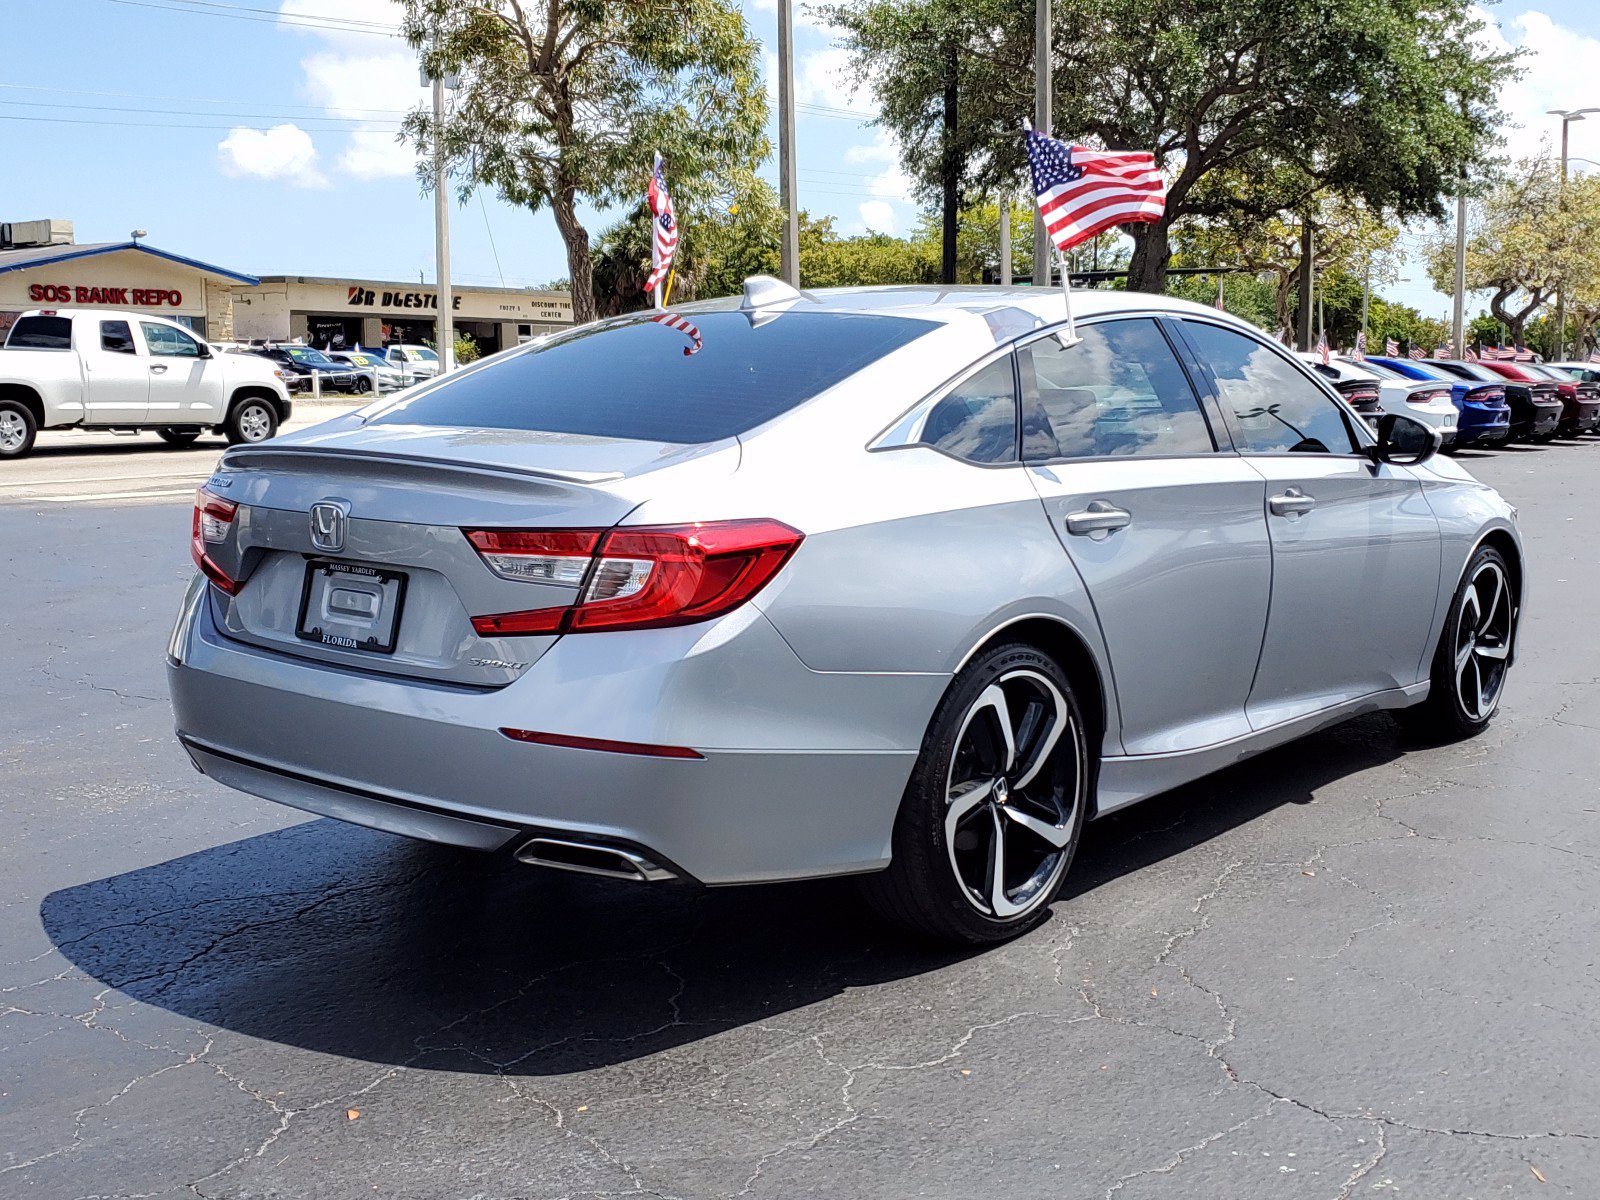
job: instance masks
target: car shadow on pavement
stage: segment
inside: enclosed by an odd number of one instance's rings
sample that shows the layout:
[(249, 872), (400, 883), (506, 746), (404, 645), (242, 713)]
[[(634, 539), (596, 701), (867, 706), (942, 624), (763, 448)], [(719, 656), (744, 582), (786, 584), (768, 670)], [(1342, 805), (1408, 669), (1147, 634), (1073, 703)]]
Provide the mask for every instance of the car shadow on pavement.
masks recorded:
[[(551, 1075), (620, 1064), (783, 1016), (843, 992), (940, 970), (976, 953), (931, 946), (867, 917), (849, 880), (722, 889), (612, 883), (524, 867), (510, 861), (425, 845), (329, 820), (315, 820), (51, 893), (40, 906), (43, 925), (53, 943), (76, 968), (122, 996), (256, 1039), (369, 1062), (488, 1073)], [(1092, 824), (1058, 906), (1288, 805), (1307, 803), (1320, 785), (1394, 759), (1404, 750), (1394, 722), (1376, 715), (1324, 732)]]

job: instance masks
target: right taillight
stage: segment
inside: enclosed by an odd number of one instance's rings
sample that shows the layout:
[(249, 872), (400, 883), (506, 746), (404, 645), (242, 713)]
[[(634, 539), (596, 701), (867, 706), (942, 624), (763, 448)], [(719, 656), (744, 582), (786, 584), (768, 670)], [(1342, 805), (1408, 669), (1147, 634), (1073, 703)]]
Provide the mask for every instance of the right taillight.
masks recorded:
[(655, 527), (617, 528), (607, 532), (475, 530), (464, 531), (491, 569), (504, 578), (579, 586), (574, 604), (473, 617), (473, 628), (482, 636), (651, 628), (693, 623), (721, 616), (747, 601), (771, 580), (799, 547), (804, 535), (786, 525), (766, 518)]
[(210, 556), (208, 547), (222, 543), (227, 539), (239, 506), (234, 502), (215, 495), (202, 488), (196, 491), (192, 522), (191, 553), (196, 565), (211, 582), (229, 595), (237, 594), (240, 584), (219, 567)]

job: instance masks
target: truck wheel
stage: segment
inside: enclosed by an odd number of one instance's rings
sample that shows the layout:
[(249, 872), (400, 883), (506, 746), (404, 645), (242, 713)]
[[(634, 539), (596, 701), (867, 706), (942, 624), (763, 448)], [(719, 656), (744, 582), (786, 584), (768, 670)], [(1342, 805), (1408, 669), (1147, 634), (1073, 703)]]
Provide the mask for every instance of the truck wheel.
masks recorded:
[(262, 399), (251, 397), (234, 404), (225, 424), (226, 437), (230, 445), (258, 443), (272, 437), (277, 432), (278, 420), (276, 411), (270, 403)]
[(0, 459), (19, 458), (28, 454), (33, 448), (37, 432), (37, 423), (33, 414), (27, 406), (17, 401), (0, 400)]
[(169, 428), (162, 428), (157, 431), (159, 436), (170, 446), (181, 448), (190, 446), (200, 437), (200, 431), (193, 429)]

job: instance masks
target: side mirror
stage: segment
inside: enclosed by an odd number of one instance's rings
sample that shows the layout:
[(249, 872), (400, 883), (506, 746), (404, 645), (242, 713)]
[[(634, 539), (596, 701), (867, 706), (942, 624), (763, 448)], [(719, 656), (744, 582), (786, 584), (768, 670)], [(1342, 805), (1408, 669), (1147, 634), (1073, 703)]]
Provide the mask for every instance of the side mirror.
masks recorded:
[(212, 351), (207, 343), (202, 342), (198, 343), (199, 349), (199, 357), (202, 359), (209, 359), (213, 357)]
[(1404, 466), (1420, 465), (1438, 453), (1442, 443), (1439, 433), (1432, 428), (1410, 417), (1386, 412), (1376, 421), (1377, 444), (1369, 449), (1373, 462)]

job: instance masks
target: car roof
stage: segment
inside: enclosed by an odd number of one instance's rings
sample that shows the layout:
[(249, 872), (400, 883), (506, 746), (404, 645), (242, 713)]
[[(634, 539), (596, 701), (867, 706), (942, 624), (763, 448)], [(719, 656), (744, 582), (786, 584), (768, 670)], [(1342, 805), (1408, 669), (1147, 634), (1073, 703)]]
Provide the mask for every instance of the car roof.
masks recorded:
[[(890, 285), (804, 290), (781, 304), (782, 310), (901, 316), (949, 324), (1006, 310), (1017, 310), (1051, 325), (1066, 318), (1062, 291), (1057, 287), (1040, 288), (976, 285)], [(1125, 312), (1158, 312), (1181, 316), (1205, 316), (1248, 328), (1260, 336), (1262, 331), (1210, 306), (1158, 294), (1117, 290), (1079, 289), (1072, 292), (1073, 314), (1080, 318)], [(736, 295), (674, 306), (673, 311), (702, 312), (737, 310), (744, 298)]]

